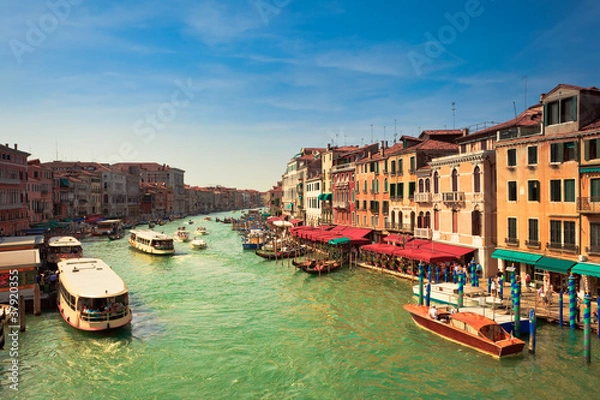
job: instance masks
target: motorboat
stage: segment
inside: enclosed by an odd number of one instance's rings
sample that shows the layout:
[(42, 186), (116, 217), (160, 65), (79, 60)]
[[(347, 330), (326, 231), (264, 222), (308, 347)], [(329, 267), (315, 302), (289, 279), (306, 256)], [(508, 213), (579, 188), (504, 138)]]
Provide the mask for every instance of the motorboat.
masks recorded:
[(194, 237), (190, 244), (193, 249), (203, 249), (207, 248), (207, 242), (202, 239), (201, 239)]
[(208, 233), (207, 229), (203, 226), (198, 226), (195, 230), (195, 234), (198, 235), (203, 235), (208, 234)]
[(495, 321), (482, 315), (469, 311), (461, 311), (453, 313), (441, 307), (432, 313), (430, 307), (413, 304), (406, 304), (403, 308), (409, 312), (417, 325), (450, 341), (469, 347), (497, 358), (510, 356), (521, 355), (525, 342), (511, 335)]
[(190, 240), (189, 233), (190, 232), (186, 231), (185, 227), (179, 227), (174, 237), (174, 239), (180, 242), (187, 242)]

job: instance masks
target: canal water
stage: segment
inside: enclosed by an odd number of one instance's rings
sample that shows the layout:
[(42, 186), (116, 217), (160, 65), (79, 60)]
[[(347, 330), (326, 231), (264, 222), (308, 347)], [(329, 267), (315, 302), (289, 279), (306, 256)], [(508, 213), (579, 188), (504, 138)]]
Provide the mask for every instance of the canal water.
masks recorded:
[[(399, 398), (560, 398), (595, 397), (600, 375), (600, 339), (592, 337), (592, 364), (583, 363), (583, 333), (552, 325), (541, 325), (538, 330), (537, 353), (512, 359), (498, 360), (444, 340), (416, 327), (401, 306), (412, 301), (410, 283), (359, 268), (318, 277), (299, 272), (287, 263), (266, 261), (242, 249), (240, 238), (228, 225), (196, 217), (189, 230), (203, 224), (210, 232), (205, 238), (209, 245), (207, 250), (192, 251), (188, 244), (176, 243), (176, 255), (172, 257), (154, 257), (129, 250), (127, 241), (91, 240), (83, 243), (86, 256), (103, 258), (129, 285), (133, 319), (131, 326), (110, 333), (92, 334), (78, 331), (64, 323), (57, 312), (45, 312), (40, 318), (29, 315), (27, 331), (19, 336), (19, 392), (9, 389), (10, 361), (7, 350), (0, 352), (0, 398), (41, 399), (172, 399), (376, 399)], [(156, 229), (173, 234), (183, 221), (175, 221)]]

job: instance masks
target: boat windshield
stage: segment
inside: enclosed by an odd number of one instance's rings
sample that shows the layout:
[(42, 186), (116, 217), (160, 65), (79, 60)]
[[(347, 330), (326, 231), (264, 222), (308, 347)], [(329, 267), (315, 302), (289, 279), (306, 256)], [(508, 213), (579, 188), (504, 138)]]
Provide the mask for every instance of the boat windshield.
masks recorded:
[(82, 320), (90, 321), (92, 322), (96, 321), (111, 320), (121, 318), (128, 314), (128, 293), (118, 296), (106, 298), (92, 298), (80, 297), (77, 305), (78, 309), (81, 313)]
[(170, 250), (174, 249), (174, 246), (172, 240), (155, 240), (152, 242), (152, 246), (158, 250)]
[(505, 333), (502, 327), (498, 325), (496, 325), (490, 324), (492, 325), (488, 325), (481, 328), (481, 334), (490, 340), (494, 342), (496, 342), (505, 339)]

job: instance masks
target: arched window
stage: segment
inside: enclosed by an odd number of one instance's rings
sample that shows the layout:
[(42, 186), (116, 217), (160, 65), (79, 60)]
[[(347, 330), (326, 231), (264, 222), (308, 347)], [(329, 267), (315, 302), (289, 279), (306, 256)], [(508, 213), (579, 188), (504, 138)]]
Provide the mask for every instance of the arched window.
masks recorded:
[(425, 180), (425, 192), (429, 193), (431, 191), (431, 187), (430, 180), (431, 179), (427, 178)]
[(424, 228), (424, 213), (421, 211), (418, 216), (417, 224), (417, 228)]
[(433, 182), (434, 188), (434, 193), (439, 193), (439, 175), (437, 171), (434, 174)]
[(386, 192), (387, 194), (388, 190), (388, 180), (387, 177), (384, 181), (384, 192)]
[(391, 173), (394, 174), (396, 173), (396, 164), (395, 160), (392, 160), (391, 163)]
[(431, 215), (429, 211), (428, 210), (425, 214), (424, 225), (425, 228), (431, 228)]
[(453, 169), (452, 174), (452, 192), (457, 192), (458, 190), (458, 171), (455, 169)]
[(481, 181), (480, 170), (479, 166), (476, 166), (473, 173), (473, 188), (475, 193), (480, 193), (481, 191)]
[(424, 181), (425, 180), (421, 179), (419, 181), (419, 193), (423, 193), (424, 191)]
[(481, 236), (482, 224), (481, 218), (481, 214), (479, 210), (474, 210), (472, 213), (472, 235), (475, 236)]

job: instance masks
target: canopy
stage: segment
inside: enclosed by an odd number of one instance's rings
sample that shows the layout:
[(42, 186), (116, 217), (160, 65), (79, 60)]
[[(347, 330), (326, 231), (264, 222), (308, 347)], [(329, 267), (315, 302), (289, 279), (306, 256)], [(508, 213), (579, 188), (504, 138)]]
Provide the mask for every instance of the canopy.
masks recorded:
[(403, 247), (386, 244), (381, 244), (362, 246), (361, 249), (368, 251), (372, 251), (380, 253), (393, 255), (418, 261), (433, 263), (449, 261), (453, 261), (475, 250), (460, 246), (456, 246), (419, 239), (413, 239)]
[(501, 259), (505, 260), (533, 265), (542, 257), (541, 255), (522, 252), (510, 250), (502, 249), (496, 249), (492, 254), (492, 258)]
[(576, 263), (572, 261), (564, 260), (551, 257), (542, 256), (535, 264), (536, 268), (548, 271), (553, 272), (564, 274), (568, 274), (569, 269), (575, 265)]
[(398, 244), (403, 245), (413, 239), (413, 237), (408, 235), (404, 235), (390, 234), (383, 239), (385, 242)]
[(328, 243), (328, 244), (333, 245), (340, 245), (347, 244), (351, 243), (351, 239), (350, 239), (347, 237), (340, 237), (342, 238), (337, 238), (329, 240)]
[(276, 221), (272, 221), (272, 224), (277, 227), (292, 227), (295, 225), (291, 222), (282, 220), (274, 220)]
[(600, 278), (600, 265), (596, 264), (588, 263), (578, 263), (572, 267), (571, 272), (582, 275), (591, 276), (595, 277)]

